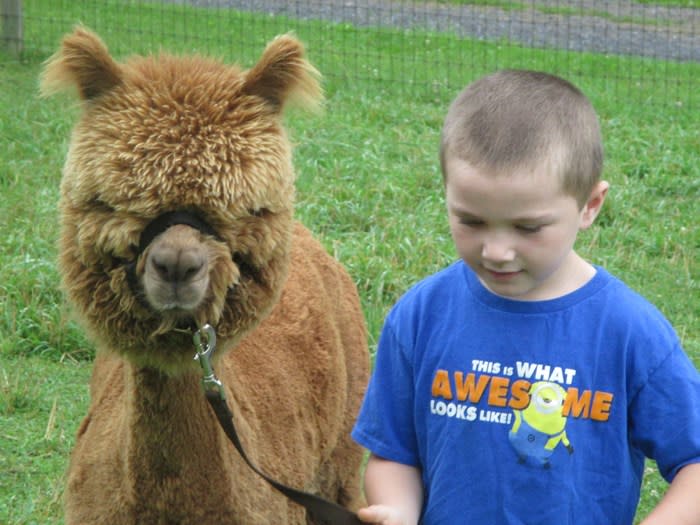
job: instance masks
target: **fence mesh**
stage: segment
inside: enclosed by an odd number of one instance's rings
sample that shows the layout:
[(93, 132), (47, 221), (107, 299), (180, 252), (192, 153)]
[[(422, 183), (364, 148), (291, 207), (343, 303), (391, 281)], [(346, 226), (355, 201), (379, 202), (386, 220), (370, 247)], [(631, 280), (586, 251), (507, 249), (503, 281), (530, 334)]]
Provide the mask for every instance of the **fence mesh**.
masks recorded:
[[(165, 0), (148, 2), (132, 0), (3, 0), (3, 40), (7, 48), (21, 50), (21, 56), (46, 56), (56, 48), (61, 35), (80, 22), (100, 33), (116, 55), (152, 51), (161, 48), (208, 53), (252, 63), (266, 42), (279, 33), (293, 31), (306, 43), (311, 57), (327, 78), (342, 84), (361, 81), (362, 86), (392, 85), (416, 96), (441, 96), (459, 89), (468, 81), (485, 72), (504, 67), (536, 68), (559, 74), (580, 84), (594, 77), (609, 82), (614, 96), (623, 96), (644, 103), (697, 107), (699, 103), (700, 54), (699, 9), (697, 0), (682, 0), (662, 5), (628, 1), (500, 0), (310, 0)], [(599, 67), (602, 56), (607, 67)]]

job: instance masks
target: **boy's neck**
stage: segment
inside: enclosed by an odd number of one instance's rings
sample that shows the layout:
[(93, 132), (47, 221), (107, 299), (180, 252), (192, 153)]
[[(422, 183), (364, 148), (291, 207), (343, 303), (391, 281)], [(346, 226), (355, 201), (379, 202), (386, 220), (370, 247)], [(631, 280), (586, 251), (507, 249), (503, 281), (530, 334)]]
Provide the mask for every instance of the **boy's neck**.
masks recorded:
[(479, 279), (482, 285), (492, 293), (508, 299), (522, 301), (543, 301), (556, 299), (577, 291), (588, 283), (595, 276), (596, 272), (595, 267), (572, 250), (564, 261), (557, 270), (538, 286), (522, 296), (504, 296), (497, 293), (490, 289), (486, 283)]

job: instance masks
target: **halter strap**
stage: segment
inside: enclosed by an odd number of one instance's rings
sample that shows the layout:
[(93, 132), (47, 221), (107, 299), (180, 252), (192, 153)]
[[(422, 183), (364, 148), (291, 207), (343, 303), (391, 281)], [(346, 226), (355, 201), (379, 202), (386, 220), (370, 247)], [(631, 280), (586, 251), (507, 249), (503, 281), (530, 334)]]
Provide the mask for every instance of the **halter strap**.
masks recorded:
[(182, 210), (177, 210), (164, 213), (158, 216), (146, 225), (140, 236), (137, 254), (132, 261), (123, 261), (126, 273), (126, 277), (129, 287), (142, 305), (148, 306), (142, 294), (138, 292), (139, 288), (139, 284), (136, 274), (136, 263), (139, 257), (156, 237), (172, 226), (183, 224), (194, 228), (205, 234), (219, 238), (213, 228), (197, 214), (193, 212)]
[(139, 256), (155, 238), (172, 226), (183, 224), (194, 228), (205, 234), (217, 237), (216, 233), (211, 226), (198, 215), (196, 213), (182, 210), (178, 210), (163, 213), (152, 220), (143, 230), (140, 237), (138, 249)]

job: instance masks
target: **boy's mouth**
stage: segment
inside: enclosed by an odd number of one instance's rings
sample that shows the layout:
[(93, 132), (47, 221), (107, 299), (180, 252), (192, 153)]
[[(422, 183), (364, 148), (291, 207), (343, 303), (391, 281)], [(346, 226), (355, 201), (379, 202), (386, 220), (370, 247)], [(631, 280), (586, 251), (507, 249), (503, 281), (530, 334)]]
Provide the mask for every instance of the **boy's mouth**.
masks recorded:
[(523, 270), (511, 271), (499, 271), (486, 268), (487, 273), (493, 280), (500, 281), (506, 281), (514, 278), (520, 274)]

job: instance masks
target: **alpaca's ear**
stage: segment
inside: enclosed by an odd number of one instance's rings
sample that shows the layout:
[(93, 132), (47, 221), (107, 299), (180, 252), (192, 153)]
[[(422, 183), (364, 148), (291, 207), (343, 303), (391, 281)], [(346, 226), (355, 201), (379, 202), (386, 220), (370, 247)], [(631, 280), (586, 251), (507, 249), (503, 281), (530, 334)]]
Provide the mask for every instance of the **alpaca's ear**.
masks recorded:
[(62, 41), (60, 49), (46, 62), (41, 78), (40, 89), (42, 96), (48, 96), (71, 87), (77, 88), (81, 99), (90, 100), (108, 91), (121, 83), (122, 73), (120, 67), (110, 56), (106, 46), (97, 35), (82, 27), (76, 27), (73, 33), (65, 36)]
[(281, 111), (286, 102), (291, 100), (308, 109), (317, 109), (322, 99), (322, 92), (319, 80), (321, 75), (305, 58), (305, 53), (302, 44), (295, 38), (289, 35), (283, 35), (276, 38), (268, 44), (259, 62), (246, 73), (244, 92), (260, 96), (273, 106), (277, 111)]

